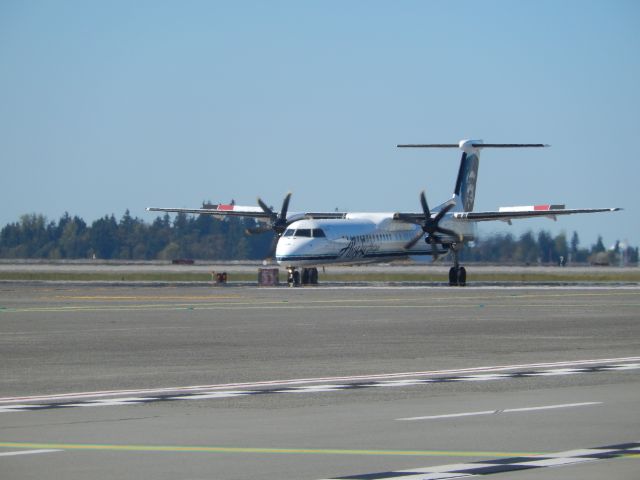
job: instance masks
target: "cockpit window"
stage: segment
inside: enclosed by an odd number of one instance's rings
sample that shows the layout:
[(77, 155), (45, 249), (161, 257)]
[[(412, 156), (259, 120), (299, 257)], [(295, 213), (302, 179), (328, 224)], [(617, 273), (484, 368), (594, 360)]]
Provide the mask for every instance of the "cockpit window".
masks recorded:
[(322, 229), (313, 229), (313, 237), (316, 238), (322, 238), (327, 237)]
[(297, 229), (295, 233), (295, 236), (300, 237), (311, 237), (311, 230), (309, 229)]
[(294, 229), (286, 229), (283, 235), (285, 237), (289, 237), (294, 235)]

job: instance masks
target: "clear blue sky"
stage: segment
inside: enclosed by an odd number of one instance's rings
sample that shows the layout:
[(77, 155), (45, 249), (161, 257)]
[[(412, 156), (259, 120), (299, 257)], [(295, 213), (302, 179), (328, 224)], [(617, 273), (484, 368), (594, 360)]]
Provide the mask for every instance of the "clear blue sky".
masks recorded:
[(459, 159), (458, 151), (411, 151), (395, 149), (396, 143), (455, 142), (463, 138), (479, 138), (489, 142), (541, 142), (553, 145), (547, 150), (483, 152), (475, 210), (492, 210), (502, 205), (566, 203), (568, 207), (622, 206), (625, 212), (517, 222), (511, 228), (500, 222), (485, 226), (481, 232), (550, 229), (553, 233), (578, 231), (585, 247), (602, 234), (607, 245), (618, 239), (640, 244), (639, 192), (640, 168), (640, 2), (634, 1), (240, 1), (40, 1), (2, 0), (0, 8), (0, 225), (18, 220), (21, 214), (35, 212), (56, 220), (66, 211), (90, 222), (111, 212), (119, 219), (128, 207), (132, 215), (152, 220), (145, 206), (197, 207), (205, 200), (254, 204), (258, 195), (277, 207), (287, 191), (293, 191), (292, 210), (419, 211), (419, 192), (426, 188), (431, 205), (448, 199), (452, 192)]

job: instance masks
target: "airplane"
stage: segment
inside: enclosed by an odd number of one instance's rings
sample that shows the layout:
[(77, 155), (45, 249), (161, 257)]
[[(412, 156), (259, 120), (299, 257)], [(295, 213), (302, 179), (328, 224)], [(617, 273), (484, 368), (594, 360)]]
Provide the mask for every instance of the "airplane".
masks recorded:
[(286, 194), (279, 213), (258, 198), (258, 206), (240, 206), (233, 204), (221, 204), (192, 209), (148, 207), (147, 211), (210, 215), (219, 217), (234, 216), (254, 218), (259, 225), (246, 231), (250, 234), (257, 234), (271, 231), (275, 233), (269, 257), (275, 256), (276, 262), (287, 269), (289, 285), (318, 284), (318, 267), (328, 265), (350, 265), (377, 262), (385, 262), (417, 256), (432, 256), (434, 259), (449, 252), (453, 254), (453, 265), (449, 271), (449, 286), (466, 286), (466, 270), (459, 262), (459, 253), (464, 244), (475, 239), (478, 222), (499, 220), (511, 223), (513, 219), (547, 217), (554, 220), (561, 215), (617, 211), (621, 208), (596, 208), (566, 209), (564, 205), (541, 205), (502, 207), (495, 211), (473, 212), (480, 154), (486, 148), (534, 148), (549, 147), (544, 144), (492, 144), (477, 140), (462, 140), (457, 144), (401, 144), (398, 148), (458, 148), (463, 152), (452, 197), (430, 210), (424, 190), (419, 195), (421, 212), (289, 212), (291, 193)]

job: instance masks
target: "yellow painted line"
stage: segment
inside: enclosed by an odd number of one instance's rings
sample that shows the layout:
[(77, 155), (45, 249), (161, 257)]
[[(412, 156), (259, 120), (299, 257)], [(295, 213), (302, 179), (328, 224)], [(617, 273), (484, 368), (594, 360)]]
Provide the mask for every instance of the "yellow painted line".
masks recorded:
[[(244, 297), (240, 295), (218, 295), (182, 296), (178, 295), (168, 296), (159, 295), (149, 296), (120, 296), (98, 295), (91, 296), (85, 295), (72, 296), (58, 295), (50, 298), (76, 300), (202, 300), (225, 299), (235, 299)], [(598, 293), (594, 292), (576, 293), (569, 293), (509, 294), (495, 296), (479, 295), (465, 296), (461, 295), (455, 299), (462, 300), (493, 299), (547, 298), (562, 297), (597, 297), (620, 296), (640, 296), (640, 292), (616, 292)], [(306, 299), (304, 303), (334, 303), (357, 302), (389, 302), (424, 301), (423, 297), (407, 298), (355, 299), (335, 299), (313, 300)], [(451, 296), (447, 297), (434, 297), (431, 299), (435, 301), (444, 300), (451, 300)], [(245, 303), (273, 303), (273, 301), (262, 302), (259, 300), (252, 302)], [(294, 298), (289, 301), (295, 301)]]
[[(584, 307), (584, 304), (529, 304), (509, 303), (501, 304), (491, 303), (497, 300), (537, 299), (552, 298), (587, 297), (640, 296), (640, 292), (618, 292), (598, 293), (594, 292), (576, 293), (507, 294), (497, 296), (477, 295), (456, 297), (456, 303), (451, 303), (451, 297), (436, 297), (429, 299), (430, 302), (449, 301), (445, 304), (419, 304), (407, 305), (407, 302), (424, 302), (424, 298), (418, 297), (411, 298), (349, 299), (299, 300), (298, 299), (235, 301), (210, 302), (214, 300), (229, 300), (243, 297), (239, 295), (173, 296), (60, 296), (59, 299), (82, 300), (112, 300), (116, 301), (139, 300), (210, 300), (205, 303), (175, 303), (112, 305), (71, 305), (34, 307), (8, 307), (0, 308), (0, 312), (11, 313), (94, 311), (138, 311), (142, 310), (221, 309), (316, 309), (337, 307), (344, 308), (418, 308), (422, 309), (433, 308), (475, 308), (479, 306), (477, 301), (485, 302), (481, 307), (553, 307)], [(617, 303), (616, 307), (639, 307), (639, 303)], [(587, 307), (600, 307), (609, 308), (611, 304), (591, 304)]]
[[(227, 306), (278, 305), (286, 304), (290, 305), (331, 304), (341, 305), (347, 303), (369, 303), (418, 302), (424, 302), (424, 297), (413, 297), (415, 298), (348, 299), (304, 300), (304, 303), (292, 299), (288, 300), (260, 300), (237, 302), (220, 302), (220, 305)], [(456, 298), (457, 303), (453, 305), (448, 304), (443, 306), (464, 306), (459, 302), (483, 300), (489, 303), (496, 300), (532, 298), (600, 297), (617, 296), (640, 296), (640, 292), (612, 292), (610, 293), (597, 293), (521, 294), (516, 295), (512, 294), (493, 296), (480, 295), (474, 296), (461, 296)], [(162, 301), (179, 300), (226, 300), (243, 298), (239, 295), (180, 296), (110, 296), (60, 296), (52, 297), (61, 300), (86, 300), (90, 301), (99, 300), (127, 301), (132, 300), (158, 300)], [(136, 308), (151, 308), (188, 307), (200, 305), (219, 305), (210, 303), (204, 304), (184, 304), (164, 304), (108, 306), (99, 306), (95, 308), (113, 308), (117, 309)], [(85, 305), (80, 306), (18, 307), (8, 307), (3, 310), (20, 311), (56, 311), (51, 309), (75, 309), (92, 308)], [(435, 302), (445, 300), (450, 301), (452, 297), (435, 297), (429, 300)]]
[(0, 447), (7, 448), (75, 450), (96, 451), (148, 452), (193, 453), (247, 453), (270, 454), (300, 454), (323, 455), (358, 455), (381, 456), (424, 456), (433, 457), (437, 456), (450, 457), (499, 457), (530, 456), (543, 455), (539, 453), (513, 452), (461, 451), (419, 450), (381, 450), (347, 449), (320, 449), (286, 448), (226, 447), (204, 446), (143, 445), (84, 444), (49, 443), (0, 442)]
[[(429, 309), (456, 308), (501, 308), (505, 307), (509, 308), (514, 307), (539, 308), (544, 307), (548, 308), (569, 307), (585, 307), (590, 308), (594, 307), (611, 308), (613, 304), (550, 304), (546, 303), (542, 304), (494, 304), (489, 303), (481, 305), (475, 304), (462, 305), (458, 304), (446, 304), (434, 305), (426, 304), (404, 305), (339, 305), (334, 306), (328, 305), (265, 305), (204, 305), (193, 304), (192, 307), (205, 310), (210, 309), (232, 310), (250, 309), (314, 309), (318, 310), (335, 308), (346, 309)], [(639, 307), (640, 303), (616, 303), (614, 307)]]
[(54, 298), (57, 300), (114, 300), (118, 301), (127, 300), (206, 300), (229, 299), (243, 298), (239, 295), (216, 295), (194, 296), (163, 296), (159, 295), (151, 296), (121, 296), (99, 295), (87, 296), (89, 295), (66, 296), (68, 295), (59, 295), (47, 298)]
[[(0, 448), (36, 449), (53, 451), (58, 450), (123, 452), (151, 452), (174, 453), (255, 454), (277, 454), (332, 455), (373, 456), (404, 456), (427, 457), (470, 457), (474, 458), (485, 457), (501, 458), (520, 457), (531, 457), (544, 456), (546, 453), (534, 452), (459, 451), (437, 450), (381, 450), (347, 449), (319, 449), (285, 448), (239, 447), (191, 446), (159, 445), (129, 445), (95, 444), (43, 443), (9, 442), (0, 442)], [(625, 458), (640, 459), (640, 454), (630, 454), (619, 456)]]

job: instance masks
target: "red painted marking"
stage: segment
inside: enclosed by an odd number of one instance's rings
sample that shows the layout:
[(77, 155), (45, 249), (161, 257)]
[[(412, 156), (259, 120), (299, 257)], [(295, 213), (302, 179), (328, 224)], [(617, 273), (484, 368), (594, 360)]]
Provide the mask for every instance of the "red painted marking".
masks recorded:
[(219, 204), (217, 207), (217, 210), (230, 211), (234, 209), (234, 205)]
[(550, 205), (538, 205), (534, 206), (534, 208), (535, 211), (540, 211), (545, 210), (543, 211), (550, 210)]

